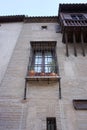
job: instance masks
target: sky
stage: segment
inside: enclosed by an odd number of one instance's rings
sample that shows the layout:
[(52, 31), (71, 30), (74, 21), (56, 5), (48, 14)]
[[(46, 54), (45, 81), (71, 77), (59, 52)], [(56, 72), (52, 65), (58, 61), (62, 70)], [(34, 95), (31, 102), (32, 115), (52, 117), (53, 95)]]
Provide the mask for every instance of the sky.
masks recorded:
[(58, 9), (59, 3), (87, 3), (87, 0), (0, 0), (0, 16), (11, 15), (21, 15), (36, 16), (56, 16), (58, 13)]

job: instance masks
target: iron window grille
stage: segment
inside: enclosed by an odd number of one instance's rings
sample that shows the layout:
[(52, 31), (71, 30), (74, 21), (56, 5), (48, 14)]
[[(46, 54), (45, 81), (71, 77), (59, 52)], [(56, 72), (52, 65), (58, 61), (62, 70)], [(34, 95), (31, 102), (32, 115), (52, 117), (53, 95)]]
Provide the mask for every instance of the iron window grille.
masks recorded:
[[(27, 88), (28, 81), (48, 81), (48, 84), (50, 83), (49, 81), (57, 81), (59, 82), (58, 87), (59, 85), (59, 97), (61, 100), (61, 83), (60, 81), (61, 77), (59, 75), (59, 70), (57, 61), (56, 50), (56, 41), (41, 41), (37, 42), (31, 42), (31, 49), (30, 53), (29, 62), (28, 66), (27, 73), (25, 80), (24, 96), (24, 100), (26, 100), (26, 96)], [(55, 128), (54, 130), (56, 130)]]
[(34, 72), (34, 76), (50, 76), (53, 72), (54, 76), (58, 76), (58, 69), (57, 64), (56, 49), (56, 42), (31, 42), (31, 54), (29, 62), (28, 70), (28, 76), (32, 76), (29, 74), (29, 72), (33, 70)]

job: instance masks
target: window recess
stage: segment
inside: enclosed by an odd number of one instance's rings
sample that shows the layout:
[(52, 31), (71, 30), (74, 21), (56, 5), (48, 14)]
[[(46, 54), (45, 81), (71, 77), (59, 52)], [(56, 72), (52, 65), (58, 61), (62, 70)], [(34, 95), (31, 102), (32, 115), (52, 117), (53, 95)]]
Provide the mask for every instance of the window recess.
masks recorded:
[(60, 80), (61, 78), (59, 74), (59, 70), (58, 65), (56, 53), (56, 41), (38, 41), (34, 42), (29, 43), (31, 44), (31, 48), (28, 67), (27, 70), (27, 74), (25, 78), (25, 82), (24, 95), (24, 101), (26, 98), (27, 85), (29, 82), (30, 80), (31, 82), (34, 81), (38, 82), (41, 81), (47, 81), (49, 85), (50, 81), (51, 83), (54, 82), (52, 83), (58, 82), (59, 90), (59, 97), (61, 100), (61, 85)]
[(40, 79), (38, 78), (46, 78), (44, 79), (54, 77), (55, 80), (59, 78), (59, 72), (57, 60), (56, 53), (56, 42), (31, 42), (31, 48), (32, 52), (31, 50), (32, 53), (30, 57), (31, 60), (29, 61), (28, 72), (27, 74), (28, 78), (34, 79), (36, 78)]
[(84, 15), (82, 14), (71, 14), (72, 19), (75, 20), (85, 20), (86, 19)]
[(42, 31), (43, 30), (47, 30), (47, 26), (41, 26)]
[(73, 100), (73, 105), (76, 110), (87, 110), (87, 100), (81, 99), (76, 99), (78, 100)]
[(47, 121), (47, 130), (56, 130), (56, 118), (54, 117), (48, 117), (46, 121)]

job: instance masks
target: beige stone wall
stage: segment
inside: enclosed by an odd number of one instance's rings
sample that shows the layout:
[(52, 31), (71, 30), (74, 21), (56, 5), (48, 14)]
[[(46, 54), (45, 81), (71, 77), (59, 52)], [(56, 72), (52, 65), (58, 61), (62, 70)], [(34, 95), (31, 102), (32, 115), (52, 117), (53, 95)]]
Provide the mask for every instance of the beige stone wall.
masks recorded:
[(44, 129), (46, 130), (46, 118), (49, 117), (56, 117), (57, 123), (57, 129), (61, 130), (60, 114), (59, 99), (58, 84), (53, 82), (53, 83), (48, 84), (47, 82), (42, 83), (42, 82), (38, 83), (33, 84), (35, 83), (33, 83), (28, 85), (28, 91), (27, 93), (28, 99), (27, 99), (29, 103), (28, 106), (27, 124), (27, 130), (30, 128), (35, 130), (39, 129), (44, 130)]
[[(46, 129), (46, 117), (48, 117), (55, 116), (57, 120), (57, 125), (58, 129), (61, 129), (60, 116), (59, 102), (59, 98), (58, 83), (51, 85), (47, 83), (42, 86), (43, 83), (39, 84), (37, 82), (37, 86), (36, 84), (30, 85), (28, 86), (27, 97), (27, 102), (25, 103), (23, 103), (24, 90), (25, 82), (25, 78), (27, 70), (28, 63), (30, 50), (30, 41), (56, 41), (57, 39), (57, 35), (59, 35), (55, 33), (55, 28), (56, 24), (45, 24), (41, 23), (35, 24), (36, 23), (32, 24), (24, 24), (24, 25), (20, 34), (14, 51), (12, 56), (6, 73), (4, 79), (1, 84), (0, 93), (1, 93), (0, 96), (1, 102), (5, 101), (4, 102), (4, 105), (9, 107), (4, 107), (2, 103), (1, 104), (2, 109), (4, 109), (5, 113), (3, 114), (2, 115), (3, 122), (1, 122), (1, 128), (9, 130), (15, 129), (19, 130), (20, 129), (28, 130), (29, 129)], [(41, 26), (44, 25), (48, 25), (48, 30), (41, 30)], [(6, 117), (8, 117), (7, 123), (3, 126), (3, 125), (5, 121)], [(17, 125), (12, 122), (19, 122)], [(15, 117), (12, 121), (12, 116), (16, 116)], [(36, 97), (34, 94), (35, 90), (36, 92)], [(12, 129), (12, 125), (10, 124), (14, 124)], [(15, 112), (14, 109), (14, 108), (16, 108)], [(41, 91), (42, 89), (42, 93), (41, 95)], [(16, 105), (18, 106), (20, 107), (16, 107)], [(41, 123), (41, 125), (38, 124)], [(8, 111), (10, 110), (11, 112)], [(38, 88), (38, 92), (37, 90)]]
[(18, 37), (22, 28), (23, 23), (1, 23), (0, 26), (0, 84), (1, 82), (1, 81), (3, 78), (8, 65), (10, 59), (13, 51), (15, 47), (16, 43), (18, 39)]
[[(86, 111), (82, 110), (74, 110), (73, 104), (72, 101), (74, 99), (87, 99), (87, 70), (87, 52), (86, 43), (85, 45), (86, 55), (84, 58), (82, 55), (81, 47), (82, 46), (78, 45), (77, 50), (77, 57), (74, 56), (74, 50), (73, 45), (69, 45), (69, 52), (70, 56), (68, 57), (65, 56), (65, 45), (60, 43), (59, 45), (58, 43), (58, 47), (57, 49), (59, 50), (60, 47), (60, 51), (58, 51), (58, 58), (60, 71), (61, 78), (62, 96), (62, 100), (60, 102), (61, 105), (60, 106), (62, 113), (63, 119), (61, 119), (63, 123), (65, 123), (64, 127), (62, 124), (64, 130), (68, 129), (73, 130), (80, 130), (78, 129), (86, 130), (87, 128), (87, 116)], [(62, 48), (62, 52), (61, 50)]]
[[(56, 33), (55, 26), (56, 28), (57, 23), (24, 23), (22, 30), (18, 38), (18, 40), (14, 51), (10, 61), (9, 64), (7, 71), (3, 80), (0, 87), (0, 113), (2, 113), (2, 115), (0, 119), (0, 129), (7, 130), (46, 130), (46, 117), (56, 117), (57, 121), (57, 130), (86, 130), (87, 126), (87, 120), (86, 111), (78, 111), (74, 110), (72, 102), (73, 99), (87, 99), (87, 88), (86, 90), (87, 82), (87, 71), (86, 73), (87, 65), (87, 48), (86, 51), (86, 55), (84, 58), (81, 53), (78, 48), (78, 57), (73, 56), (73, 47), (70, 46), (70, 56), (66, 58), (65, 51), (65, 44), (62, 43), (62, 37), (61, 33)], [(23, 102), (24, 89), (25, 83), (25, 78), (27, 70), (28, 63), (30, 51), (30, 41), (57, 41), (57, 48), (56, 48), (58, 59), (59, 68), (61, 77), (62, 98), (60, 101), (59, 97), (58, 82), (49, 84), (46, 82), (42, 83), (42, 82), (29, 83), (27, 87), (27, 98), (26, 102)], [(47, 30), (42, 30), (40, 26), (47, 25)]]

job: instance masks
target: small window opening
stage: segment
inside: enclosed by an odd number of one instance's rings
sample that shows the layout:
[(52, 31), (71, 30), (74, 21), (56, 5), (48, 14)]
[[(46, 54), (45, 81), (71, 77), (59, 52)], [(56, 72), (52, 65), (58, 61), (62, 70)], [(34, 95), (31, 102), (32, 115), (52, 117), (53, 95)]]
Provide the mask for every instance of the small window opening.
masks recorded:
[(86, 17), (82, 14), (72, 14), (71, 16), (73, 20), (84, 20), (85, 18)]
[(42, 31), (43, 30), (47, 30), (47, 26), (41, 26)]
[(78, 20), (77, 16), (75, 15), (71, 15), (72, 19), (74, 20)]
[(76, 16), (80, 19), (78, 20), (84, 20), (86, 18), (81, 14), (80, 14)]
[(46, 121), (47, 121), (47, 130), (56, 130), (56, 118), (54, 117), (48, 117)]
[(73, 105), (76, 110), (87, 110), (87, 100), (85, 99), (74, 99), (73, 101)]

